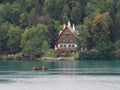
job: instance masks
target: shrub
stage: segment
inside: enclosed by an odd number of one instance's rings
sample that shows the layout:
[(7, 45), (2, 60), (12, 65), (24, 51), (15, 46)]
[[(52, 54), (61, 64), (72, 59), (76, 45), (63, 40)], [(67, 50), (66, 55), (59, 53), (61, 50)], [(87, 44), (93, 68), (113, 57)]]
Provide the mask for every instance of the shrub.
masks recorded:
[(105, 52), (91, 51), (85, 51), (83, 52), (79, 52), (79, 58), (77, 59), (82, 60), (98, 60), (109, 59), (113, 59), (114, 58), (114, 54), (111, 52)]
[(55, 58), (56, 57), (62, 57), (60, 56), (64, 57), (69, 55), (69, 50), (67, 49), (65, 49), (61, 48), (63, 49), (58, 49), (54, 51)]
[(21, 56), (17, 56), (16, 59), (17, 60), (19, 61), (23, 60), (23, 57)]
[(0, 57), (0, 61), (4, 61), (4, 58), (2, 57)]
[(114, 52), (115, 56), (116, 59), (120, 59), (120, 49), (119, 49)]
[(8, 61), (13, 61), (15, 59), (12, 57), (6, 57), (5, 60)]

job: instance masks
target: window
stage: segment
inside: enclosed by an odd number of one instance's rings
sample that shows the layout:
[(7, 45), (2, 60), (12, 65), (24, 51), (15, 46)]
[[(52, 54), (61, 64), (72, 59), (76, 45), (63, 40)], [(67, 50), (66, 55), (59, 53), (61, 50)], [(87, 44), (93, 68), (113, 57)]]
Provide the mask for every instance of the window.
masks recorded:
[(62, 45), (59, 46), (62, 47)]
[(65, 36), (70, 36), (70, 34), (65, 34)]
[(69, 32), (65, 32), (64, 35), (65, 36), (70, 36), (70, 33)]
[(72, 45), (68, 45), (69, 49), (71, 46)]
[(75, 47), (75, 45), (72, 45), (72, 47)]
[(66, 45), (63, 46), (66, 47)]

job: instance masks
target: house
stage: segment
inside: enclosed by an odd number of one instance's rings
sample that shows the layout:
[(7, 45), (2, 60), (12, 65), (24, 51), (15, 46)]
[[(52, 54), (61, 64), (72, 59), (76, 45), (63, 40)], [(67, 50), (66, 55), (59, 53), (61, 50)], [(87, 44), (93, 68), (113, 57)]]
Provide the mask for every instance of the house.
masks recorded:
[(63, 30), (62, 29), (59, 33), (55, 47), (55, 50), (60, 49), (64, 49), (62, 48), (67, 49), (71, 52), (76, 52), (77, 50), (77, 40), (76, 36), (78, 33), (75, 29), (74, 23), (72, 26), (69, 21), (68, 24), (69, 25), (65, 25), (64, 23)]

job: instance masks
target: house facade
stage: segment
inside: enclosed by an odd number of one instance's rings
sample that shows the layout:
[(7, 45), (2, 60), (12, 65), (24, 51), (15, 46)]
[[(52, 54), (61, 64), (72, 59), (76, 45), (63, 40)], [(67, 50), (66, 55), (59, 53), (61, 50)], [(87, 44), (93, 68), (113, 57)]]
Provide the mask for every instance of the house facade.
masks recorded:
[(76, 32), (74, 24), (72, 25), (71, 26), (70, 22), (68, 22), (68, 25), (65, 25), (64, 23), (63, 30), (60, 31), (58, 36), (55, 48), (55, 50), (60, 49), (62, 48), (67, 49), (72, 52), (76, 52), (77, 50), (77, 40), (75, 32), (76, 34)]

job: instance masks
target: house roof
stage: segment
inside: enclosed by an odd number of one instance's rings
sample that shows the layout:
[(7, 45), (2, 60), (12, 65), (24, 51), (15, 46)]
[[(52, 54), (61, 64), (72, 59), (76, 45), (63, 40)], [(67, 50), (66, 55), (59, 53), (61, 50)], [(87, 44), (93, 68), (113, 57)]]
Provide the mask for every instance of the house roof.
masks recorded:
[(59, 32), (59, 34), (58, 39), (66, 29), (67, 27), (73, 34), (72, 28), (67, 26), (65, 28)]
[(75, 30), (75, 25), (73, 23), (72, 27), (69, 21), (68, 24), (69, 25), (65, 25), (64, 23), (63, 29), (59, 32), (59, 36), (55, 39), (58, 39), (66, 29), (67, 28), (72, 32), (75, 37), (80, 34), (79, 33), (79, 32)]
[(70, 21), (68, 21), (68, 25), (65, 25), (64, 23), (63, 30), (62, 29), (59, 33), (60, 36), (62, 32), (67, 28), (73, 33), (75, 32), (75, 27), (73, 23), (73, 26), (71, 26)]

